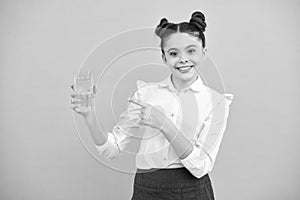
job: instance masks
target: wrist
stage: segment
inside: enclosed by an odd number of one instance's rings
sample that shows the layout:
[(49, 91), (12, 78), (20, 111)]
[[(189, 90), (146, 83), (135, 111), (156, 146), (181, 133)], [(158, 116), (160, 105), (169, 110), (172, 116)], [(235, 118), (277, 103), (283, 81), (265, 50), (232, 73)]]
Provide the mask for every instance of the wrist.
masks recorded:
[(161, 131), (163, 134), (167, 134), (171, 132), (173, 132), (174, 126), (175, 126), (172, 121), (168, 120), (167, 120), (165, 124), (163, 126), (161, 130)]
[(90, 123), (94, 123), (92, 122), (96, 121), (96, 114), (94, 110), (92, 110), (92, 111), (88, 113), (88, 114), (84, 116), (85, 121), (90, 124)]

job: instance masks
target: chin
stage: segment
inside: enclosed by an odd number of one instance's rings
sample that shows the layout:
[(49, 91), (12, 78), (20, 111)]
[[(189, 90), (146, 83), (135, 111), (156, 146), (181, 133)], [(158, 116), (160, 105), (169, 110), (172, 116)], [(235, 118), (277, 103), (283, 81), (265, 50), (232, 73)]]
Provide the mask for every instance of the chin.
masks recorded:
[(196, 72), (191, 73), (183, 74), (177, 71), (175, 73), (177, 77), (183, 80), (188, 80), (192, 79), (197, 75)]
[(187, 76), (182, 76), (182, 79), (187, 81), (192, 79), (196, 76), (192, 75), (185, 75)]

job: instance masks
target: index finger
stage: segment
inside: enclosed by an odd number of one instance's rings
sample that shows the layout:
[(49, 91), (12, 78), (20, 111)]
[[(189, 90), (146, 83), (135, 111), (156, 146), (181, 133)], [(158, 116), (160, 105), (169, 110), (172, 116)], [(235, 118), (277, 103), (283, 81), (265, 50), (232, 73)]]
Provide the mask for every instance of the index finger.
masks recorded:
[(74, 91), (74, 84), (72, 84), (71, 86), (70, 84), (70, 88)]
[(129, 102), (133, 103), (144, 108), (148, 106), (146, 103), (140, 102), (134, 101), (136, 100), (129, 99)]

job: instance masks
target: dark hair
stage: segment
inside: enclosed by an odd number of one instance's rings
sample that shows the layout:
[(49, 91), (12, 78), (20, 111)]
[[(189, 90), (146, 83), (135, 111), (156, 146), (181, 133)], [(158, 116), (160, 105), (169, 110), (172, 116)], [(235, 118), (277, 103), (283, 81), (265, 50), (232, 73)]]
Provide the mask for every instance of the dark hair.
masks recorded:
[(202, 41), (202, 46), (204, 49), (205, 45), (205, 36), (204, 34), (206, 26), (207, 26), (205, 22), (205, 17), (203, 13), (199, 11), (195, 11), (192, 15), (190, 21), (188, 22), (182, 22), (177, 24), (168, 22), (169, 21), (165, 18), (161, 19), (159, 24), (156, 28), (155, 30), (155, 34), (161, 39), (161, 41), (160, 45), (162, 53), (164, 54), (163, 45), (164, 47), (164, 39), (171, 35), (172, 34), (178, 32), (184, 33), (188, 33), (198, 38)]

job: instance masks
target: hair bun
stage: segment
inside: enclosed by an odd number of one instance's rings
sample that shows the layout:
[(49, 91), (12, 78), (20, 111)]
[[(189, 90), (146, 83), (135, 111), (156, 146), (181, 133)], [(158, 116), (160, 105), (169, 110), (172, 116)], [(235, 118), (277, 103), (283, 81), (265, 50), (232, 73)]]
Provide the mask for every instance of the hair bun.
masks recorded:
[(162, 18), (160, 22), (159, 26), (163, 26), (162, 27), (169, 23), (167, 19), (166, 18)]
[(166, 18), (162, 18), (160, 21), (159, 25), (156, 27), (155, 34), (160, 37), (161, 37), (164, 31), (163, 31), (165, 27), (169, 25), (169, 23), (167, 19)]
[(203, 13), (199, 11), (197, 11), (192, 14), (192, 15), (189, 23), (195, 26), (200, 30), (203, 32), (205, 32), (205, 29), (207, 25), (206, 25), (205, 21), (205, 17)]

